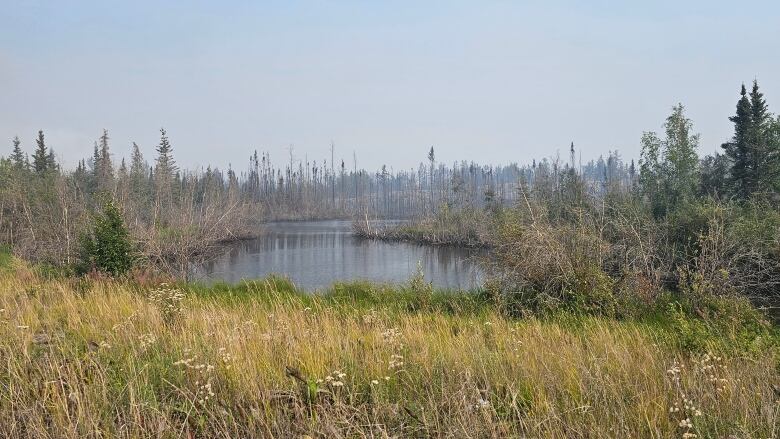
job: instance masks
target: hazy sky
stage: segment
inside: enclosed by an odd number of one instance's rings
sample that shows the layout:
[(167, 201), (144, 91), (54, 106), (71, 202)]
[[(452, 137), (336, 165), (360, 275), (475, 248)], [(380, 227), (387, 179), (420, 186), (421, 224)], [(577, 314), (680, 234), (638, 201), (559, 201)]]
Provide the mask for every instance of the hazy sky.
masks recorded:
[(288, 160), (286, 147), (292, 143), (296, 158), (329, 159), (330, 140), (351, 168), (353, 150), (357, 152), (358, 165), (373, 170), (385, 164), (396, 169), (416, 166), (434, 144), (440, 161), (473, 160), (483, 163), (525, 162), (560, 152), (564, 157), (572, 139), (586, 160), (617, 148), (625, 158), (637, 157), (642, 130), (659, 130), (672, 105), (682, 101), (702, 136), (702, 154), (714, 151), (733, 131), (727, 119), (734, 111), (740, 83), (758, 78), (773, 112), (780, 111), (780, 2), (774, 1), (497, 1), (218, 1), (0, 1), (0, 138), (7, 146), (0, 154), (7, 155), (13, 135), (19, 135), (30, 152), (38, 129), (44, 129), (49, 143), (68, 166), (91, 154), (93, 142), (107, 127), (115, 156), (128, 155), (131, 142), (136, 141), (150, 160), (163, 125), (168, 131), (177, 161), (187, 167), (211, 165), (244, 169), (251, 150), (267, 150), (278, 165)]

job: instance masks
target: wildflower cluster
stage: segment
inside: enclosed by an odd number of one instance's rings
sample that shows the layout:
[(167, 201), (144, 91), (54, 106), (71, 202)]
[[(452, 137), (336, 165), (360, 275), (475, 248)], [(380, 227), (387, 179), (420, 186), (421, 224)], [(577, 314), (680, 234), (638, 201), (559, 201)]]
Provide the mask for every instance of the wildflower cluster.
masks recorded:
[(157, 341), (157, 339), (155, 335), (151, 333), (146, 333), (148, 334), (143, 334), (138, 337), (139, 338), (140, 346), (142, 351), (145, 350), (152, 345)]
[(320, 379), (316, 381), (319, 384), (324, 383), (330, 386), (335, 388), (344, 386), (344, 380), (347, 375), (339, 370), (334, 370), (330, 375), (326, 376), (324, 380)]
[(692, 419), (701, 416), (702, 412), (694, 403), (694, 401), (687, 396), (682, 387), (681, 378), (685, 369), (683, 364), (674, 363), (667, 372), (675, 387), (677, 398), (669, 409), (669, 413), (674, 417), (680, 419), (677, 423), (678, 428), (683, 430), (681, 438), (686, 439), (693, 439), (698, 436), (693, 432), (694, 426)]
[(474, 405), (474, 409), (477, 410), (488, 408), (491, 405), (489, 401), (481, 397), (480, 398), (479, 397)]
[(198, 362), (197, 355), (190, 355), (191, 349), (184, 349), (184, 358), (173, 363), (174, 366), (179, 366), (183, 367), (195, 376), (194, 384), (193, 401), (202, 406), (206, 405), (209, 400), (215, 396), (212, 385), (212, 375), (215, 367), (207, 362)]
[(231, 354), (227, 352), (226, 348), (222, 347), (223, 348), (219, 348), (218, 352), (222, 363), (227, 370), (231, 369), (233, 360), (233, 358)]
[(401, 331), (397, 328), (391, 328), (382, 332), (381, 335), (383, 341), (389, 344), (396, 344), (401, 336)]
[(523, 340), (519, 337), (518, 337), (516, 329), (512, 326), (509, 330), (510, 334), (511, 332), (511, 336), (509, 339), (511, 343), (508, 344), (511, 350), (513, 355), (517, 358), (521, 357), (520, 348), (523, 344)]
[(394, 354), (390, 356), (389, 364), (389, 368), (392, 369), (400, 369), (404, 364), (402, 355)]
[(157, 288), (148, 293), (148, 298), (160, 311), (165, 321), (169, 322), (173, 320), (182, 313), (183, 309), (182, 303), (185, 296), (184, 292), (165, 283), (163, 283)]
[(378, 317), (377, 313), (375, 309), (371, 308), (369, 312), (361, 316), (361, 317), (363, 324), (367, 325), (371, 325), (378, 321)]
[(723, 358), (707, 352), (696, 364), (697, 364), (698, 371), (704, 375), (707, 381), (713, 385), (717, 393), (720, 394), (726, 391), (726, 386), (730, 381), (722, 375), (727, 369), (727, 365), (723, 364)]

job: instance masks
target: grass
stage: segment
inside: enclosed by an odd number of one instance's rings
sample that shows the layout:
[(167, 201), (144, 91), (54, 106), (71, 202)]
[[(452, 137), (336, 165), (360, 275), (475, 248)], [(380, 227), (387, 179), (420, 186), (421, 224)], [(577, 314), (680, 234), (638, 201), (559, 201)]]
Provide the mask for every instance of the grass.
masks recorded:
[[(563, 314), (547, 318), (508, 319), (479, 294), (452, 294), (362, 283), (339, 284), (320, 295), (305, 295), (284, 279), (273, 278), (236, 285), (178, 285), (156, 289), (119, 281), (44, 278), (22, 266), (0, 272), (0, 437), (80, 438), (85, 437), (616, 437), (723, 437), (758, 438), (777, 437), (779, 428), (777, 336), (774, 328), (734, 312), (713, 322), (691, 317), (672, 301), (641, 319), (620, 320)], [(722, 310), (745, 307), (736, 301)]]

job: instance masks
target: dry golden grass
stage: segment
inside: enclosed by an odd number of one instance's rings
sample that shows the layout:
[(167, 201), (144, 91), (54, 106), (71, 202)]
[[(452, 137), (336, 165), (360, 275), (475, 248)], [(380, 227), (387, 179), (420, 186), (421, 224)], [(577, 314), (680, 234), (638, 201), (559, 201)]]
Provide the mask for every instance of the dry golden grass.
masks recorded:
[(584, 317), (576, 322), (507, 319), (487, 309), (482, 312), (403, 311), (396, 308), (355, 304), (249, 287), (248, 298), (232, 301), (192, 293), (178, 300), (174, 290), (158, 292), (152, 301), (147, 290), (121, 283), (99, 282), (89, 285), (70, 280), (44, 281), (20, 268), (0, 276), (0, 436), (9, 438), (158, 437), (589, 437), (714, 437), (765, 438), (778, 436), (777, 367), (774, 351), (725, 358), (677, 351), (650, 325)]

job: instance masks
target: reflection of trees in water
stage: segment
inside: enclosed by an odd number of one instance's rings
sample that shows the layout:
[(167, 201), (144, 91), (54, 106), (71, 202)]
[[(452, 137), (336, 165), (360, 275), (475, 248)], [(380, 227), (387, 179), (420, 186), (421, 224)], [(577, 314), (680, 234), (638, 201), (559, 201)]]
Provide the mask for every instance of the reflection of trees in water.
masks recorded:
[(252, 240), (246, 241), (236, 248), (230, 253), (251, 254), (281, 250), (309, 249), (314, 248), (336, 248), (343, 247), (346, 242), (355, 243), (359, 240), (351, 241), (355, 238), (349, 234), (325, 233), (281, 233), (273, 232)]
[(474, 250), (449, 247), (435, 247), (406, 243), (395, 243), (355, 238), (349, 231), (305, 226), (295, 224), (288, 232), (278, 227), (274, 230), (266, 230), (265, 234), (257, 239), (245, 241), (232, 247), (220, 258), (200, 265), (196, 271), (211, 278), (233, 281), (243, 278), (253, 278), (262, 277), (271, 272), (286, 274), (304, 288), (320, 288), (341, 280), (350, 280), (359, 278), (372, 279), (379, 282), (405, 282), (416, 269), (417, 261), (421, 262), (426, 279), (443, 288), (470, 288), (476, 286)]

